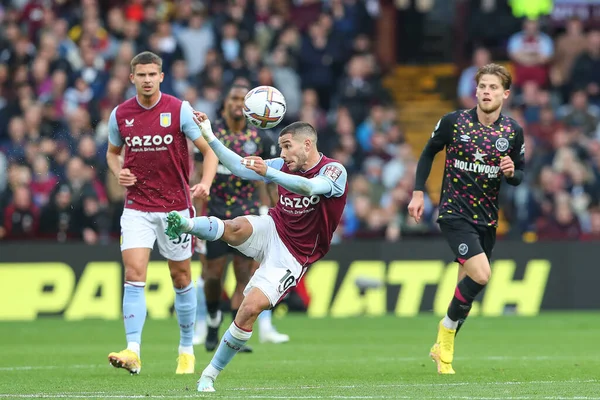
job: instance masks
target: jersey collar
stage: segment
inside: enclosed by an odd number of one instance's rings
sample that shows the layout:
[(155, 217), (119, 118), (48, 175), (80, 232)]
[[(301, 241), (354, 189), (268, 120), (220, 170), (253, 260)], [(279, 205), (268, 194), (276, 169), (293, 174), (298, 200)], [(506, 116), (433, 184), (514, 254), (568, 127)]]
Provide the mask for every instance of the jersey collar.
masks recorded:
[(162, 97), (162, 92), (159, 91), (159, 97), (155, 104), (151, 105), (153, 106), (147, 107), (142, 105), (139, 100), (138, 95), (134, 96), (136, 97), (136, 100), (139, 106), (144, 109), (149, 110), (155, 107), (160, 101)]
[[(470, 114), (474, 121), (479, 123), (479, 122), (476, 110), (477, 110), (477, 107), (471, 108), (473, 109), (468, 110), (469, 115)], [(501, 113), (500, 112), (498, 119), (491, 125), (499, 125), (502, 118), (503, 118), (503, 114)]]
[(319, 161), (316, 164), (304, 171), (305, 170), (300, 170), (299, 172), (303, 174), (305, 174), (307, 173), (316, 167), (320, 164), (323, 158), (323, 153), (319, 153), (320, 155)]

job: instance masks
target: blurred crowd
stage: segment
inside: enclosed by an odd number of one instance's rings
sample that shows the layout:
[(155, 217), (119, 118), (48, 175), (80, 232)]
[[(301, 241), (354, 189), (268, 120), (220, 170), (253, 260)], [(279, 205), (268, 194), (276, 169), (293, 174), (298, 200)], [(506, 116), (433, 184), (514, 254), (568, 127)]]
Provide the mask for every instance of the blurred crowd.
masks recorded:
[[(377, 1), (291, 1), (287, 0), (183, 1), (135, 0), (128, 1), (66, 0), (4, 0), (0, 5), (0, 239), (83, 240), (87, 243), (104, 243), (118, 238), (124, 193), (107, 169), (105, 158), (108, 134), (107, 123), (112, 108), (136, 93), (129, 81), (130, 59), (146, 49), (162, 56), (165, 79), (160, 90), (190, 102), (195, 109), (204, 111), (213, 119), (217, 116), (225, 93), (235, 79), (244, 78), (252, 85), (271, 85), (280, 89), (287, 101), (286, 122), (301, 119), (313, 123), (319, 131), (322, 151), (343, 159), (358, 174), (369, 152), (387, 161), (398, 155), (390, 146), (402, 142), (389, 97), (381, 83), (381, 74), (372, 51), (374, 23), (378, 13)], [(363, 149), (362, 143), (373, 143), (371, 151)], [(354, 131), (362, 132), (358, 139)]]
[[(350, 197), (336, 241), (358, 238), (397, 240), (412, 236), (437, 234), (435, 205), (428, 201), (425, 214), (431, 223), (415, 225), (405, 212), (413, 189), (417, 150), (406, 144), (394, 101), (382, 84), (382, 73), (373, 52), (375, 22), (379, 14), (378, 0), (295, 0), (170, 1), (150, 0), (110, 1), (85, 0), (0, 0), (0, 239), (82, 240), (90, 244), (117, 240), (125, 191), (107, 171), (105, 156), (108, 134), (107, 122), (112, 108), (136, 93), (129, 81), (130, 59), (141, 51), (150, 50), (163, 57), (165, 77), (161, 90), (185, 100), (214, 119), (218, 116), (224, 94), (235, 79), (244, 78), (252, 85), (275, 85), (285, 96), (288, 108), (284, 123), (300, 119), (311, 123), (319, 130), (319, 147), (323, 152), (343, 162), (349, 173)], [(536, 21), (524, 20), (521, 29), (506, 36), (500, 56), (484, 46), (474, 47), (473, 64), (459, 74), (456, 106), (466, 108), (475, 106), (473, 75), (478, 66), (499, 58), (511, 61), (515, 84), (506, 112), (526, 128), (526, 183), (516, 188), (504, 185), (502, 207), (509, 226), (508, 236), (521, 238), (558, 239), (600, 238), (600, 31), (588, 31), (580, 20), (573, 19), (561, 30), (546, 30)]]

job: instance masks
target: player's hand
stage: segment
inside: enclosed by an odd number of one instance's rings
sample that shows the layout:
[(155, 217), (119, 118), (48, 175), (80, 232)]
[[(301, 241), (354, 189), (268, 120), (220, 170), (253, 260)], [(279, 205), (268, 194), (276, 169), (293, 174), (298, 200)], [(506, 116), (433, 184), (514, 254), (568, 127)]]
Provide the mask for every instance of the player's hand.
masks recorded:
[(193, 198), (196, 198), (204, 200), (208, 197), (210, 189), (210, 186), (206, 185), (202, 183), (200, 183), (191, 187), (191, 193)]
[(137, 180), (136, 176), (132, 174), (130, 170), (128, 168), (124, 168), (119, 172), (118, 183), (121, 185), (126, 187), (133, 186), (137, 181)]
[(208, 117), (205, 113), (198, 111), (193, 111), (194, 118), (194, 122), (197, 124), (201, 131), (203, 136), (207, 142), (212, 141), (215, 137), (214, 132), (213, 134), (211, 123)]
[(514, 176), (515, 168), (513, 160), (508, 156), (504, 156), (501, 160), (500, 165), (500, 169), (504, 175), (504, 176), (508, 178), (512, 178)]
[(255, 156), (250, 156), (248, 157), (242, 158), (241, 162), (246, 168), (251, 170), (262, 176), (265, 176), (267, 171), (267, 165), (261, 157)]
[(409, 215), (414, 218), (415, 222), (419, 223), (422, 215), (424, 211), (424, 200), (422, 191), (414, 191), (413, 196), (408, 206)]

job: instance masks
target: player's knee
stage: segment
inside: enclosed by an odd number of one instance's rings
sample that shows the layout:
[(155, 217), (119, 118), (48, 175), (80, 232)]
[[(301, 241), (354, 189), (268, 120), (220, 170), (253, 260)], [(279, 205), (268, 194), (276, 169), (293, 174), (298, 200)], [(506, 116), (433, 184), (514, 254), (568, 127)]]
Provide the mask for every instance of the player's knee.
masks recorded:
[(169, 266), (170, 274), (174, 287), (179, 289), (187, 287), (191, 282), (191, 272), (189, 262), (188, 260), (179, 262), (171, 261), (169, 262)]
[(224, 221), (225, 226), (225, 230), (222, 239), (228, 243), (234, 245), (240, 245), (249, 237), (252, 232), (252, 228), (250, 224), (246, 218), (242, 217), (237, 217), (236, 219)]
[(481, 285), (486, 285), (491, 277), (491, 270), (490, 266), (489, 261), (485, 253), (480, 253), (466, 261), (464, 265), (465, 270), (471, 279)]
[(486, 268), (484, 267), (478, 269), (471, 274), (470, 275), (471, 279), (481, 285), (487, 285), (491, 277), (491, 271), (489, 267)]
[(248, 323), (252, 324), (256, 320), (258, 316), (263, 310), (259, 304), (251, 302), (242, 302), (242, 305), (241, 305), (237, 315), (238, 315), (241, 323), (248, 324)]
[(171, 271), (171, 277), (174, 287), (180, 289), (187, 287), (191, 282), (191, 275), (188, 270), (187, 274), (185, 271)]
[(125, 281), (136, 282), (145, 282), (146, 278), (146, 265), (142, 263), (131, 262), (127, 262), (125, 265)]

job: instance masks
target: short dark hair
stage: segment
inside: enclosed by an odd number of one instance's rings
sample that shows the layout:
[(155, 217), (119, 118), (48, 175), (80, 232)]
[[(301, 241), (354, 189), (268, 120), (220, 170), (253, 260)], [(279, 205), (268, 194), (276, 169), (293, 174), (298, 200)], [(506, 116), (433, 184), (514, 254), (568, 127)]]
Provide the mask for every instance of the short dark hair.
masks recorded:
[(309, 123), (301, 121), (297, 121), (290, 124), (285, 127), (281, 130), (279, 135), (280, 137), (287, 134), (291, 134), (293, 138), (297, 135), (304, 135), (309, 136), (316, 145), (318, 136), (316, 131), (314, 127)]
[(227, 93), (228, 93), (228, 96), (233, 90), (238, 89), (243, 89), (247, 91), (247, 92), (251, 89), (247, 85), (239, 83), (235, 83), (233, 84), (232, 84)]
[(502, 83), (504, 90), (510, 89), (512, 82), (512, 77), (509, 71), (503, 66), (493, 63), (491, 63), (486, 65), (479, 68), (475, 76), (475, 81), (478, 86), (480, 80), (483, 75), (495, 75), (499, 77)]
[(149, 64), (155, 64), (159, 66), (159, 69), (162, 73), (162, 66), (163, 62), (161, 57), (152, 52), (148, 51), (143, 51), (145, 52), (140, 53), (134, 57), (131, 61), (131, 73), (135, 72), (134, 71), (136, 66), (140, 64), (144, 65)]

